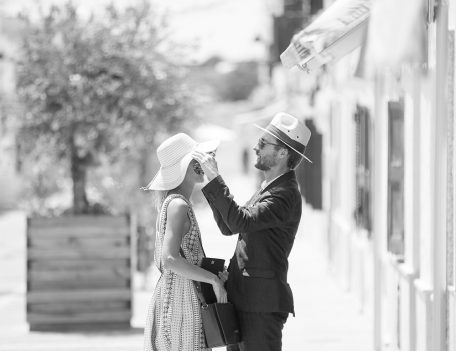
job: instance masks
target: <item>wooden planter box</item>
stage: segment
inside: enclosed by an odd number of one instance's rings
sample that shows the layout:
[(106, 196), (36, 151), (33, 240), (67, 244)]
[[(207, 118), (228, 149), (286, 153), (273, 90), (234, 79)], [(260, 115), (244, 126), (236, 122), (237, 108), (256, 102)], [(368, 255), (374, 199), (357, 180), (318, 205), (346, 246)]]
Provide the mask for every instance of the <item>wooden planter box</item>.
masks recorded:
[(31, 330), (40, 331), (50, 330), (55, 331), (92, 330), (129, 328), (132, 315), (132, 283), (135, 264), (135, 222), (131, 216), (68, 216), (55, 218), (29, 218), (27, 228), (27, 319)]

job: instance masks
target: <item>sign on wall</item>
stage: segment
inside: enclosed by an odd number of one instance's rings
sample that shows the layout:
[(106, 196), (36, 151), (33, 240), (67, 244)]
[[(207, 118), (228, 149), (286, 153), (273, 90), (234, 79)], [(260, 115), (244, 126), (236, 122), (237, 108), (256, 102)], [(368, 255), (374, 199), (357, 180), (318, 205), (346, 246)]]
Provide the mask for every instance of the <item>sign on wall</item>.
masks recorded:
[(296, 65), (300, 68), (308, 72), (312, 71), (323, 64), (336, 61), (361, 45), (363, 41), (367, 26), (367, 21), (370, 11), (370, 0), (339, 0), (335, 2), (309, 25), (304, 29), (293, 37), (289, 46), (280, 56), (282, 63), (286, 68), (290, 68)]

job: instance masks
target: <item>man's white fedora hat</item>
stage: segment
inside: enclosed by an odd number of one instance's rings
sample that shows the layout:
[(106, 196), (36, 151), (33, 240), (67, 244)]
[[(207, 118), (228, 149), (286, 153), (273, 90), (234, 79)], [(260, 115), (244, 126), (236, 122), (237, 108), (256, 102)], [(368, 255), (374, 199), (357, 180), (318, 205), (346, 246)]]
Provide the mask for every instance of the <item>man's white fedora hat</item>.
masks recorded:
[(273, 118), (267, 127), (263, 128), (255, 124), (256, 127), (268, 133), (285, 144), (303, 157), (308, 161), (312, 163), (312, 161), (304, 155), (305, 149), (311, 137), (311, 132), (309, 128), (295, 117), (289, 114), (282, 112), (278, 112)]
[(219, 141), (215, 140), (199, 143), (186, 134), (184, 133), (179, 133), (163, 141), (157, 149), (157, 154), (160, 164), (160, 168), (152, 180), (144, 189), (147, 190), (170, 190), (175, 188), (181, 184), (185, 177), (188, 166), (192, 159), (191, 153), (196, 150), (203, 152), (212, 152), (216, 150), (219, 145)]

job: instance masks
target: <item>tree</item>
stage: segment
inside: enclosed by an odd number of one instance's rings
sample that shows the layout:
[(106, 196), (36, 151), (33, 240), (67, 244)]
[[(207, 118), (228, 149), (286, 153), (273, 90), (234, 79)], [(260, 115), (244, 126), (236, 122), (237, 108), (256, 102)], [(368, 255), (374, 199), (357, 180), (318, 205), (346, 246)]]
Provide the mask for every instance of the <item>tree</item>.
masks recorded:
[(91, 209), (87, 196), (87, 171), (89, 167), (96, 165), (100, 155), (105, 155), (114, 163), (124, 154), (141, 155), (153, 144), (156, 136), (181, 126), (186, 117), (193, 115), (194, 99), (192, 91), (185, 86), (185, 70), (179, 66), (180, 54), (167, 35), (165, 20), (153, 12), (150, 3), (144, 2), (141, 6), (133, 7), (120, 11), (109, 5), (103, 18), (82, 19), (76, 7), (70, 3), (60, 7), (54, 6), (36, 20), (22, 16), (27, 27), (20, 61), (17, 66), (17, 93), (24, 110), (21, 115), (19, 140), (24, 153), (38, 162), (42, 156), (54, 158), (56, 167), (64, 165), (72, 179), (73, 201), (73, 213), (90, 213)]

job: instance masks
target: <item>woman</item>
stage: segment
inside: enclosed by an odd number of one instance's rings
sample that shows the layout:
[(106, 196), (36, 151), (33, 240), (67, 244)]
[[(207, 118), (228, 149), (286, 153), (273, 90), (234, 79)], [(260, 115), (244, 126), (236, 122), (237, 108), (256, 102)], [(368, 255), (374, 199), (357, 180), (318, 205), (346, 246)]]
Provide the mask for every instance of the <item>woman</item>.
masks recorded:
[[(204, 254), (198, 225), (189, 199), (196, 184), (204, 181), (204, 174), (196, 161), (192, 159), (191, 153), (195, 150), (205, 152), (214, 152), (218, 145), (216, 141), (199, 144), (186, 134), (180, 133), (165, 140), (157, 149), (157, 154), (161, 167), (146, 189), (155, 191), (159, 213), (157, 221), (155, 249), (155, 263), (161, 273), (151, 301), (145, 327), (145, 351), (194, 351), (207, 350), (204, 337), (200, 313), (200, 304), (196, 294), (193, 280), (212, 284), (218, 302), (227, 302), (227, 294), (224, 288), (224, 274), (219, 277), (199, 267)], [(180, 255), (181, 248), (185, 254), (185, 258)]]

